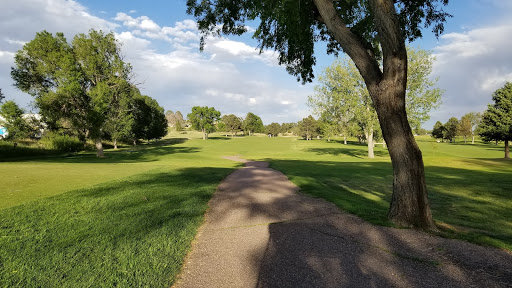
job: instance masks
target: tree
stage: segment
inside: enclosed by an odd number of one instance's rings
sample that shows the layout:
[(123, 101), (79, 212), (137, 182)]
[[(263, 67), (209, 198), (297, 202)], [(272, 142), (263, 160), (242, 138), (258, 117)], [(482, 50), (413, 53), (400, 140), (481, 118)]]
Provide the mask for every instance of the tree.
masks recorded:
[(122, 60), (119, 43), (115, 38), (113, 33), (105, 34), (101, 31), (90, 30), (88, 34), (77, 34), (70, 45), (61, 32), (54, 35), (45, 31), (36, 34), (35, 38), (24, 46), (15, 56), (15, 66), (11, 70), (11, 75), (17, 88), (32, 95), (35, 99), (36, 106), (51, 129), (57, 128), (59, 121), (64, 120), (69, 122), (82, 138), (87, 137), (95, 141), (98, 157), (103, 157), (102, 135), (111, 110), (116, 106), (116, 101), (120, 101), (123, 86), (128, 80), (131, 70), (131, 66)]
[(168, 126), (163, 107), (159, 106), (158, 102), (149, 96), (141, 95), (137, 88), (137, 94), (134, 98), (133, 105), (133, 113), (134, 121), (132, 133), (136, 139), (143, 139), (149, 141), (155, 139), (159, 139), (167, 135)]
[(477, 112), (471, 112), (467, 114), (463, 117), (467, 117), (470, 120), (472, 128), (471, 134), (472, 136), (472, 144), (474, 144), (475, 136), (475, 134), (478, 134), (476, 130), (479, 125), (481, 121), (482, 117), (481, 113)]
[(317, 122), (310, 114), (308, 117), (304, 118), (300, 121), (298, 126), (299, 126), (300, 135), (306, 139), (306, 140), (310, 140), (315, 136), (318, 134), (318, 129), (319, 127)]
[(466, 140), (468, 136), (472, 135), (472, 130), (473, 132), (471, 120), (468, 115), (464, 115), (459, 122), (457, 133), (457, 135), (463, 136), (464, 138), (464, 143), (466, 144), (467, 141)]
[(27, 122), (23, 117), (24, 111), (13, 101), (6, 101), (0, 108), (0, 115), (5, 119), (2, 124), (7, 130), (8, 134), (7, 139), (10, 139), (13, 143), (15, 149), (18, 143), (18, 140), (23, 139), (28, 137), (30, 133), (30, 128)]
[(484, 113), (479, 128), (479, 135), (486, 141), (490, 141), (492, 140), (505, 142), (505, 158), (510, 159), (510, 150), (509, 143), (512, 139), (512, 83), (508, 82), (503, 87), (495, 91), (492, 96), (494, 103), (493, 105), (488, 104), (488, 108)]
[[(258, 19), (262, 20), (253, 37), (259, 40), (261, 49), (271, 48), (279, 52), (279, 64), (285, 64), (289, 73), (296, 76), (304, 82), (311, 81), (313, 77), (313, 67), (315, 63), (314, 46), (315, 41), (327, 41), (328, 53), (346, 52), (355, 63), (365, 82), (377, 112), (393, 165), (394, 178), (392, 199), (388, 216), (392, 221), (400, 225), (422, 227), (426, 229), (435, 229), (427, 196), (422, 155), (416, 143), (406, 116), (405, 94), (407, 85), (407, 55), (405, 40), (411, 41), (422, 36), (421, 26), (432, 26), (436, 36), (443, 32), (443, 24), (450, 15), (444, 12), (438, 2), (447, 5), (449, 0), (372, 0), (350, 1), (312, 0), (297, 1), (275, 0), (255, 1), (251, 0), (229, 1), (213, 0), (209, 1), (197, 0), (187, 0), (188, 13), (194, 14), (198, 21), (198, 27), (204, 33), (201, 39), (201, 47), (204, 47), (205, 37), (209, 34), (234, 34), (239, 35), (247, 31), (245, 22)], [(383, 59), (383, 67), (379, 65), (379, 59)]]
[(458, 119), (454, 117), (452, 117), (442, 126), (444, 127), (443, 134), (443, 138), (449, 140), (450, 142), (454, 142), (455, 139), (454, 139), (457, 134), (459, 123)]
[(296, 127), (297, 123), (293, 123), (294, 122), (290, 123), (282, 123), (281, 126), (281, 130), (280, 132), (284, 134), (288, 133), (292, 133), (293, 128)]
[(277, 137), (281, 130), (281, 125), (278, 123), (273, 122), (265, 127), (265, 132), (273, 137)]
[[(308, 103), (321, 118), (333, 119), (355, 121), (362, 129), (367, 141), (369, 158), (374, 158), (373, 148), (374, 144), (374, 133), (378, 128), (378, 118), (371, 99), (363, 79), (352, 61), (344, 59), (335, 61), (330, 67), (324, 69), (319, 79), (320, 85), (315, 87), (315, 94), (308, 99)], [(439, 106), (442, 90), (433, 87), (438, 80), (432, 81), (428, 78), (432, 69), (433, 59), (430, 52), (424, 50), (407, 47), (409, 63), (407, 88), (406, 95), (406, 104), (407, 116), (411, 126), (417, 130), (421, 129), (421, 123), (429, 119), (429, 113), (432, 108)]]
[(444, 131), (445, 129), (443, 125), (440, 121), (437, 121), (434, 126), (432, 132), (432, 137), (436, 138), (437, 139), (441, 138), (443, 141), (444, 137)]
[(111, 101), (110, 106), (106, 114), (106, 118), (104, 126), (104, 131), (109, 135), (112, 140), (114, 145), (114, 149), (117, 149), (118, 139), (127, 139), (131, 137), (135, 120), (133, 114), (133, 100), (134, 94), (133, 89), (138, 89), (127, 82), (125, 82), (120, 84), (120, 91), (117, 93), (115, 101)]
[(228, 114), (230, 115), (224, 115), (222, 118), (222, 122), (224, 123), (226, 131), (231, 133), (232, 137), (236, 134), (236, 132), (240, 131), (242, 127), (242, 121), (240, 118), (233, 114)]
[(175, 130), (179, 132), (180, 131), (182, 131), (185, 126), (185, 120), (181, 112), (180, 111), (176, 111), (175, 115), (174, 113), (175, 121)]
[(327, 141), (330, 142), (331, 137), (335, 136), (338, 132), (338, 125), (335, 123), (323, 120), (324, 119), (319, 119), (318, 121), (321, 133), (322, 133), (323, 137), (327, 138)]
[(165, 113), (166, 119), (169, 127), (174, 127), (175, 125), (176, 120), (175, 119), (175, 115), (173, 111), (171, 110), (167, 110)]
[(434, 88), (439, 78), (431, 79), (429, 77), (432, 71), (433, 63), (436, 60), (431, 51), (424, 50), (419, 48), (415, 49), (407, 45), (408, 68), (407, 73), (406, 106), (407, 116), (409, 123), (412, 127), (419, 130), (422, 124), (430, 119), (429, 113), (431, 109), (438, 108), (441, 103), (441, 97), (444, 91), (439, 88)]
[(208, 134), (215, 131), (215, 122), (219, 120), (221, 113), (213, 108), (215, 107), (211, 107), (203, 106), (205, 107), (194, 106), (191, 113), (188, 114), (187, 118), (191, 123), (194, 130), (202, 131), (203, 135), (203, 140), (208, 140)]
[(243, 130), (248, 133), (249, 136), (254, 133), (263, 133), (265, 129), (262, 121), (260, 117), (250, 112), (248, 113), (247, 113), (246, 117), (243, 122)]
[(3, 93), (2, 92), (1, 87), (0, 90), (0, 104), (2, 102), (5, 97)]

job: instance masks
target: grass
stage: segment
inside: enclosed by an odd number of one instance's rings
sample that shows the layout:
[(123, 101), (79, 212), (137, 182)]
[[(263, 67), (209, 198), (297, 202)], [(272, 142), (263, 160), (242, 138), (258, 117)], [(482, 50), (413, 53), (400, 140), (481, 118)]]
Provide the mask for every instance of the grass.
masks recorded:
[[(8, 199), (0, 204), (0, 286), (44, 287), (115, 286), (136, 286), (167, 287), (172, 284), (201, 222), (209, 200), (219, 182), (241, 164), (221, 159), (221, 155), (238, 155), (248, 159), (271, 161), (271, 167), (284, 172), (304, 193), (332, 201), (342, 209), (377, 224), (390, 225), (386, 217), (392, 186), (392, 168), (385, 148), (375, 147), (376, 159), (366, 159), (366, 146), (351, 142), (345, 146), (339, 140), (328, 142), (323, 140), (305, 141), (290, 137), (248, 137), (226, 138), (216, 134), (207, 141), (200, 140), (200, 134), (187, 132), (153, 144), (106, 151), (106, 158), (98, 159), (90, 152), (43, 158), (27, 158), (0, 163), (1, 180), (0, 199)], [(427, 181), (434, 218), (441, 228), (443, 236), (460, 238), (477, 243), (512, 250), (512, 194), (512, 161), (503, 161), (503, 147), (492, 144), (435, 143), (429, 137), (417, 139), (424, 156)]]

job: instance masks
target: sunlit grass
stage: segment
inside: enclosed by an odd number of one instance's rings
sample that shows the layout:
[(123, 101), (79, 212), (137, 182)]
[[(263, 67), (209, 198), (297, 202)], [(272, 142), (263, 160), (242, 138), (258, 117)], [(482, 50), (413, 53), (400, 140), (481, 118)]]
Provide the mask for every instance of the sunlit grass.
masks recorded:
[[(222, 159), (222, 155), (239, 155), (246, 159), (270, 161), (272, 167), (283, 172), (306, 194), (326, 199), (346, 211), (357, 215), (375, 224), (391, 225), (386, 217), (392, 190), (392, 169), (387, 150), (379, 145), (375, 149), (376, 159), (367, 159), (366, 145), (353, 141), (344, 146), (340, 138), (330, 142), (323, 140), (306, 141), (291, 137), (270, 138), (262, 136), (228, 138), (214, 133), (210, 140), (202, 141), (200, 133), (189, 132), (181, 134), (173, 133), (170, 138), (153, 144), (106, 151), (104, 159), (97, 159), (92, 152), (72, 154), (61, 157), (34, 158), (0, 163), (3, 184), (0, 188), (0, 226), (0, 286), (69, 286), (170, 286), (179, 270), (186, 253), (201, 221), (209, 199), (222, 179), (241, 164)], [(418, 142), (423, 152), (427, 182), (434, 219), (442, 231), (442, 235), (512, 250), (512, 177), (512, 161), (503, 160), (503, 147), (490, 144), (437, 143), (427, 137), (420, 137)]]

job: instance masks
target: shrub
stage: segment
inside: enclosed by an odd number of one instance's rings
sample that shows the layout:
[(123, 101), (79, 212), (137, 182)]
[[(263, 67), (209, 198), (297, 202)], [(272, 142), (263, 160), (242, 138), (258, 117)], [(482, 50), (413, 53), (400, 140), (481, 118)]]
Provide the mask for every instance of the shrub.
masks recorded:
[(80, 141), (77, 137), (67, 135), (63, 135), (55, 133), (46, 133), (41, 140), (40, 144), (41, 143), (45, 149), (54, 150), (65, 152), (76, 152), (84, 149), (84, 143)]

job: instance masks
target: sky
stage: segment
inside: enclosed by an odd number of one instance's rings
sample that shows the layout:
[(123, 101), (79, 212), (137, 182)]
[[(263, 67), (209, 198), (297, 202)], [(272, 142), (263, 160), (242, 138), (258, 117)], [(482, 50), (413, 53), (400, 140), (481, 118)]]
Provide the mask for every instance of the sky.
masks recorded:
[[(0, 87), (7, 100), (13, 100), (28, 110), (34, 109), (31, 104), (32, 97), (14, 88), (9, 72), (14, 64), (14, 54), (43, 30), (53, 33), (63, 32), (69, 42), (77, 33), (87, 33), (90, 28), (115, 32), (116, 37), (122, 44), (123, 59), (133, 66), (133, 80), (144, 95), (154, 97), (165, 110), (180, 111), (186, 116), (193, 106), (213, 106), (223, 114), (234, 114), (243, 118), (249, 111), (259, 115), (265, 124), (289, 122), (297, 122), (311, 113), (306, 101), (317, 82), (303, 85), (285, 71), (285, 67), (278, 65), (276, 52), (267, 51), (260, 55), (256, 41), (250, 37), (258, 23), (248, 23), (249, 34), (237, 37), (208, 38), (204, 52), (199, 51), (199, 35), (194, 18), (186, 13), (186, 0), (3, 0), (0, 12)], [(430, 130), (436, 121), (446, 122), (451, 116), (459, 118), (469, 112), (482, 112), (492, 100), (492, 92), (512, 80), (512, 18), (507, 15), (512, 9), (512, 0), (451, 0), (445, 10), (453, 15), (445, 25), (444, 34), (438, 39), (427, 29), (423, 31), (424, 37), (410, 44), (414, 47), (430, 50), (436, 57), (431, 78), (439, 78), (437, 86), (445, 91), (439, 108), (431, 112), (431, 119), (422, 125)], [(334, 56), (325, 54), (325, 44), (319, 43), (316, 47), (317, 64), (314, 69), (316, 77), (335, 60)]]

